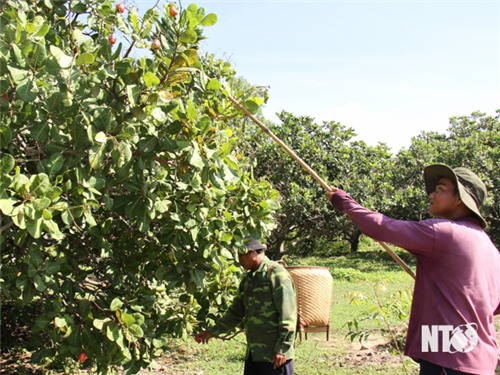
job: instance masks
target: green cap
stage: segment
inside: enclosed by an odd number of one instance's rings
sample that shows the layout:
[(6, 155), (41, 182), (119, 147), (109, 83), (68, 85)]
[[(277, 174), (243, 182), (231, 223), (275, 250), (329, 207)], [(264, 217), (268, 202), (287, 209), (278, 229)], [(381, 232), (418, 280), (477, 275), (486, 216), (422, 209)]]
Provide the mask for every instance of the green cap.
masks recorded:
[(434, 192), (440, 178), (445, 177), (451, 179), (456, 185), (458, 189), (458, 195), (461, 200), (475, 215), (479, 221), (483, 229), (488, 225), (480, 212), (480, 208), (485, 203), (487, 195), (487, 190), (483, 182), (478, 176), (468, 169), (463, 167), (453, 168), (453, 169), (443, 164), (435, 164), (425, 167), (424, 172), (424, 178), (427, 194)]

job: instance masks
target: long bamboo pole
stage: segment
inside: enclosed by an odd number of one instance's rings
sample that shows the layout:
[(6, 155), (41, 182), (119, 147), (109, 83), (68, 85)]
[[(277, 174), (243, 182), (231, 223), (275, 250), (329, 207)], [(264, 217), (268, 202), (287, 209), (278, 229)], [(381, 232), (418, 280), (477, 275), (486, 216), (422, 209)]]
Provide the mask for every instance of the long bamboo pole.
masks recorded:
[[(277, 143), (296, 161), (300, 164), (302, 168), (318, 182), (327, 192), (331, 192), (333, 189), (305, 162), (291, 149), (273, 133), (258, 119), (247, 109), (236, 100), (232, 96), (228, 94), (229, 100), (248, 117), (255, 123)], [(379, 241), (379, 243), (400, 266), (414, 279), (416, 278), (415, 274), (407, 264), (384, 242)]]

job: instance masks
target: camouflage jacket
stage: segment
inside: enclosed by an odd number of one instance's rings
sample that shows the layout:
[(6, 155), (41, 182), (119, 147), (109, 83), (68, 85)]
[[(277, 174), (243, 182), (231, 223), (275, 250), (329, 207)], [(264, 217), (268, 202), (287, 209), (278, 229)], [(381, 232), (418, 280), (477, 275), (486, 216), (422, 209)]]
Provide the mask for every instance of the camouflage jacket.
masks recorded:
[(265, 257), (256, 271), (247, 273), (241, 281), (237, 294), (225, 315), (209, 330), (214, 337), (229, 331), (242, 323), (245, 331), (247, 342), (246, 359), (251, 352), (253, 361), (272, 362), (274, 353), (284, 354), (288, 360), (293, 358), (297, 318), (295, 290), (292, 279), (288, 272), (283, 266)]

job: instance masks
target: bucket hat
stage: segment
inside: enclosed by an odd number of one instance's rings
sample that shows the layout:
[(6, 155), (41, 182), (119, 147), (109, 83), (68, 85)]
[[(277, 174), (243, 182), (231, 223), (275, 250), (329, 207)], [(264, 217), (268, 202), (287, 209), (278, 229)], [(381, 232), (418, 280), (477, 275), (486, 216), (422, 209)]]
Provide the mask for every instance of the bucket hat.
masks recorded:
[(261, 243), (250, 235), (247, 235), (244, 239), (244, 243), (246, 250), (243, 252), (247, 252), (253, 250), (263, 250), (268, 249), (266, 245)]
[(462, 202), (472, 211), (479, 221), (482, 228), (486, 228), (487, 224), (485, 220), (480, 213), (480, 209), (486, 201), (487, 194), (487, 190), (481, 179), (469, 169), (461, 167), (453, 168), (443, 164), (433, 164), (424, 168), (424, 178), (426, 190), (428, 195), (434, 192), (440, 178), (445, 177), (450, 179), (454, 182), (458, 189), (458, 195)]

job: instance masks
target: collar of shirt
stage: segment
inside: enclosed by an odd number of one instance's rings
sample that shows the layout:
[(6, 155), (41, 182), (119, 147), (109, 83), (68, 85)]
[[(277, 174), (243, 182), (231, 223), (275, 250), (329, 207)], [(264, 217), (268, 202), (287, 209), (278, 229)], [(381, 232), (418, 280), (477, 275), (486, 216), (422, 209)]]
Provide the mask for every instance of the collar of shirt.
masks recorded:
[(264, 257), (258, 268), (254, 271), (249, 271), (248, 274), (251, 278), (252, 277), (256, 274), (264, 271), (271, 262), (271, 261), (268, 257), (264, 255)]

